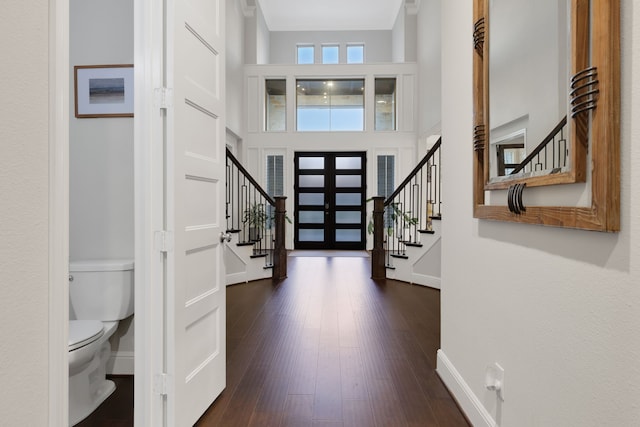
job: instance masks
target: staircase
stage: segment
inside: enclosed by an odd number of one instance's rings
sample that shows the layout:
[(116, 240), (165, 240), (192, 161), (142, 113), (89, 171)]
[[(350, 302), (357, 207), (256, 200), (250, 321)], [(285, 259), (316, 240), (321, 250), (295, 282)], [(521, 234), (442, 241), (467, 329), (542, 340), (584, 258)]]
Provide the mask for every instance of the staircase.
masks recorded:
[(526, 173), (531, 173), (549, 171), (556, 173), (560, 171), (567, 166), (568, 161), (567, 124), (567, 116), (565, 116), (543, 140), (537, 147), (533, 149), (523, 161), (518, 165), (514, 169), (510, 174), (512, 175)]
[(224, 259), (226, 271), (226, 285), (272, 277), (278, 280), (286, 278), (285, 223), (285, 197), (270, 197), (233, 155), (229, 150), (227, 150), (226, 175), (226, 216), (227, 232), (231, 238), (225, 249)]
[(440, 288), (441, 241), (441, 205), (440, 154), (441, 138), (434, 145), (407, 177), (388, 198), (374, 197), (373, 229), (374, 237), (374, 245), (372, 253), (372, 278), (389, 278), (436, 288)]
[(421, 231), (418, 243), (407, 243), (403, 254), (390, 254), (392, 261), (386, 265), (386, 277), (414, 284), (418, 284), (438, 289), (440, 289), (441, 265), (441, 224), (440, 217), (433, 217), (432, 228), (429, 233)]

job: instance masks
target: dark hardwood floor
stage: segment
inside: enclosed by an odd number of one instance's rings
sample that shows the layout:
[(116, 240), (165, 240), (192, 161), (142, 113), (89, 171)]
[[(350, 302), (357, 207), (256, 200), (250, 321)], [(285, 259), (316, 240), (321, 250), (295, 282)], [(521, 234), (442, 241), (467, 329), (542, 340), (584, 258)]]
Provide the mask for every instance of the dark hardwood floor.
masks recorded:
[[(342, 426), (373, 427), (430, 426), (453, 427), (469, 425), (434, 371), (436, 351), (439, 347), (440, 315), (440, 294), (437, 290), (390, 280), (371, 281), (369, 259), (354, 257), (288, 257), (288, 278), (275, 286), (269, 279), (227, 287), (227, 388), (197, 423), (198, 427), (221, 426)], [(80, 427), (133, 426), (133, 388), (131, 380), (130, 385), (120, 386), (114, 395)], [(128, 397), (117, 397), (122, 392)]]
[(434, 371), (436, 352), (439, 347), (440, 315), (440, 293), (436, 290), (390, 280), (376, 282), (370, 279), (370, 259), (355, 257), (288, 257), (288, 279), (274, 286), (267, 280), (232, 286), (227, 289), (227, 388), (197, 423), (198, 427), (219, 426), (351, 426), (364, 427), (439, 426), (444, 427), (469, 425)]
[(133, 417), (134, 385), (133, 376), (108, 376), (116, 384), (116, 389), (113, 394), (106, 399), (104, 403), (83, 421), (76, 425), (76, 427), (129, 427), (133, 426)]

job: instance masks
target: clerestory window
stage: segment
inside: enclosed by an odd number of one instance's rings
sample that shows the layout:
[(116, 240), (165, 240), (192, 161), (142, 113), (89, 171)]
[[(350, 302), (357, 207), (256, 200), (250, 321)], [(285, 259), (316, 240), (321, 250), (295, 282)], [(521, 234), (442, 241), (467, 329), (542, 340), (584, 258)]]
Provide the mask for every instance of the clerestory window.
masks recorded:
[(297, 45), (297, 64), (314, 64), (314, 45)]
[(346, 46), (347, 58), (347, 64), (360, 64), (364, 63), (364, 44), (350, 44)]

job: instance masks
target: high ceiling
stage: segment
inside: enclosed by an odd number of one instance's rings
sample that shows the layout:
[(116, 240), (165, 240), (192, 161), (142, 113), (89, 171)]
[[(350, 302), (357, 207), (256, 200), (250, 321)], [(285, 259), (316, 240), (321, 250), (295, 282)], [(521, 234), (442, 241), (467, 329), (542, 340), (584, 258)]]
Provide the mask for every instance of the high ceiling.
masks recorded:
[(258, 0), (270, 31), (329, 31), (352, 30), (391, 30), (394, 24), (403, 0)]

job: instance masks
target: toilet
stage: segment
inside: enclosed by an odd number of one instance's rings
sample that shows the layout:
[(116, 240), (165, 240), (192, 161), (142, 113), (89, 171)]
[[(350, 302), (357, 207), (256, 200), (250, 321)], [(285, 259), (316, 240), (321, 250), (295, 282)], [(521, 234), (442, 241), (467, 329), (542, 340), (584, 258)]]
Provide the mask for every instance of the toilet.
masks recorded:
[(70, 426), (75, 425), (87, 417), (111, 395), (115, 389), (115, 384), (106, 378), (106, 366), (111, 354), (110, 338), (118, 327), (119, 321), (132, 315), (134, 311), (133, 260), (88, 260), (71, 262), (69, 268), (69, 411)]

